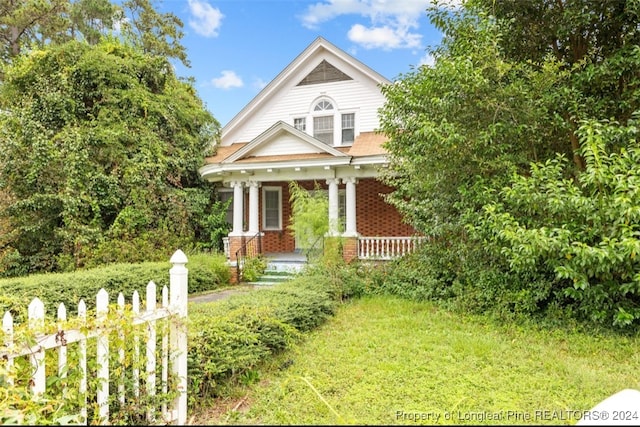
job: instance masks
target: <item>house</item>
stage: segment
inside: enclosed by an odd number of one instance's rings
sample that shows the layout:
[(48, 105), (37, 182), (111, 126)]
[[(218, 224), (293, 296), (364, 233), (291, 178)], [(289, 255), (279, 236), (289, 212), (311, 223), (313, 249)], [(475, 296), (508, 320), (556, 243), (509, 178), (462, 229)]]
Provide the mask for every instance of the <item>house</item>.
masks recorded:
[(377, 132), (378, 110), (386, 102), (379, 87), (391, 81), (319, 36), (222, 129), (220, 144), (215, 155), (206, 159), (206, 163), (199, 171), (202, 177), (211, 182), (219, 182), (222, 200), (232, 198), (232, 229), (228, 237), (228, 258), (233, 262), (251, 246), (254, 251), (271, 254), (299, 252), (305, 245), (287, 229), (290, 219), (289, 183), (294, 180), (309, 191), (318, 185), (328, 193), (329, 205), (330, 235), (343, 237), (343, 256), (348, 260), (365, 257), (390, 258), (410, 250), (415, 241), (413, 228), (403, 222), (401, 216), (383, 197), (393, 190), (375, 178), (388, 163), (387, 153), (383, 147), (385, 137)]

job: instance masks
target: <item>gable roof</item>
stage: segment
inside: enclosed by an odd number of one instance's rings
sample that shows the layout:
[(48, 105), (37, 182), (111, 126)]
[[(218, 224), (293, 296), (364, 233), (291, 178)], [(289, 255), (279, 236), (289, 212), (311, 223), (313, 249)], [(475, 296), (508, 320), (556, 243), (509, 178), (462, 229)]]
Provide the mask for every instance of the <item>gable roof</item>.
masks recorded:
[(292, 136), (303, 144), (305, 144), (307, 149), (297, 154), (306, 154), (306, 152), (325, 153), (337, 157), (346, 157), (346, 154), (334, 148), (323, 143), (317, 139), (309, 135), (282, 121), (278, 121), (272, 126), (249, 143), (245, 145), (224, 159), (222, 163), (230, 163), (249, 156), (253, 152), (268, 145), (278, 136), (284, 134), (288, 134)]
[(370, 79), (378, 84), (383, 83), (391, 83), (389, 80), (366, 65), (329, 42), (322, 37), (318, 37), (265, 87), (237, 114), (222, 128), (221, 135), (223, 139), (225, 135), (244, 123), (252, 114), (261, 105), (288, 82), (289, 79), (306, 63), (307, 59), (311, 57), (319, 52), (324, 51), (337, 58), (349, 64)]

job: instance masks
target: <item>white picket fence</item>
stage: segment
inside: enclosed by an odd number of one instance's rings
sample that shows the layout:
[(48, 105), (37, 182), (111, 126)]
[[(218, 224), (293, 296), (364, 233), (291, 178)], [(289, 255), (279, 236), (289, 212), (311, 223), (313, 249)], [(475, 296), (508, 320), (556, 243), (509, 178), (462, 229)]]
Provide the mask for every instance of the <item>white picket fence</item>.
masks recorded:
[(425, 237), (412, 236), (414, 237), (358, 237), (358, 258), (366, 260), (391, 260), (408, 254), (414, 252), (419, 245), (428, 238)]
[[(33, 373), (29, 382), (33, 396), (44, 395), (47, 383), (45, 360), (45, 352), (51, 350), (57, 351), (57, 376), (64, 379), (67, 375), (68, 345), (78, 343), (80, 378), (77, 391), (84, 396), (85, 405), (81, 408), (79, 416), (81, 422), (87, 423), (87, 344), (95, 345), (98, 386), (95, 397), (100, 424), (109, 424), (109, 412), (110, 382), (116, 384), (117, 399), (122, 406), (125, 402), (125, 372), (121, 372), (125, 356), (124, 342), (126, 338), (122, 330), (118, 330), (120, 340), (114, 347), (109, 339), (110, 329), (105, 323), (109, 309), (109, 295), (102, 288), (96, 295), (96, 320), (94, 328), (63, 329), (68, 317), (66, 307), (62, 303), (58, 308), (58, 332), (44, 335), (45, 311), (43, 302), (36, 297), (28, 306), (29, 329), (35, 341), (28, 343), (16, 341), (14, 335), (14, 322), (10, 312), (5, 312), (2, 323), (4, 348), (0, 346), (0, 360), (4, 360), (5, 366), (9, 371), (14, 365), (17, 358), (29, 357)], [(154, 424), (170, 424), (185, 425), (187, 417), (187, 332), (186, 327), (188, 292), (187, 256), (179, 249), (170, 259), (172, 266), (169, 272), (170, 281), (169, 288), (163, 286), (160, 303), (157, 299), (156, 285), (152, 282), (147, 285), (144, 311), (140, 311), (140, 297), (136, 290), (133, 295), (131, 306), (133, 327), (143, 324), (145, 343), (141, 344), (139, 334), (133, 337), (133, 358), (140, 360), (141, 347), (145, 349), (146, 370), (141, 374), (135, 362), (131, 375), (133, 382), (133, 391), (136, 398), (140, 393), (140, 378), (143, 374), (147, 396), (155, 396), (158, 370), (160, 374), (161, 393), (165, 394), (172, 391), (167, 389), (171, 383), (176, 387), (176, 397), (170, 405), (163, 404), (157, 414), (152, 408), (145, 413), (147, 421)], [(78, 321), (88, 326), (86, 303), (81, 300), (78, 305)], [(169, 330), (160, 337), (157, 336), (156, 321), (166, 318), (170, 324)], [(117, 313), (124, 314), (125, 309), (124, 295), (120, 293), (117, 299)], [(109, 361), (111, 348), (118, 353), (118, 366), (110, 367)], [(177, 381), (169, 381), (170, 371)], [(120, 372), (117, 378), (110, 378), (114, 372)], [(156, 347), (159, 341), (161, 346), (159, 353)], [(68, 391), (62, 390), (63, 395)]]

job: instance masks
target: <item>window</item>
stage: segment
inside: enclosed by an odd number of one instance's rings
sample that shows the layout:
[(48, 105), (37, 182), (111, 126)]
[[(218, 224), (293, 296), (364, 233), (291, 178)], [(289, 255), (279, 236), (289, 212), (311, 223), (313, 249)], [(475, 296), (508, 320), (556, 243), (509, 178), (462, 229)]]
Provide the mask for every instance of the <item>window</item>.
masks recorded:
[[(219, 198), (222, 203), (225, 203), (232, 199), (233, 199), (233, 192), (231, 191), (219, 191)], [(231, 201), (228, 206), (227, 208), (225, 217), (228, 224), (231, 225), (233, 224), (233, 201)]]
[(324, 111), (333, 110), (333, 105), (330, 101), (326, 100), (320, 100), (322, 101), (318, 102), (314, 108), (314, 111)]
[(342, 144), (351, 144), (354, 142), (355, 130), (355, 124), (354, 113), (348, 114), (342, 114)]
[(299, 130), (305, 132), (306, 130), (306, 119), (304, 118), (295, 118), (294, 121), (294, 127)]
[(334, 136), (333, 131), (333, 126), (334, 116), (320, 116), (318, 117), (314, 117), (314, 137), (328, 145), (333, 145)]
[(263, 187), (263, 230), (282, 230), (282, 189), (279, 187)]
[(346, 190), (339, 190), (338, 198), (339, 214), (339, 230), (344, 233), (344, 226), (346, 222)]

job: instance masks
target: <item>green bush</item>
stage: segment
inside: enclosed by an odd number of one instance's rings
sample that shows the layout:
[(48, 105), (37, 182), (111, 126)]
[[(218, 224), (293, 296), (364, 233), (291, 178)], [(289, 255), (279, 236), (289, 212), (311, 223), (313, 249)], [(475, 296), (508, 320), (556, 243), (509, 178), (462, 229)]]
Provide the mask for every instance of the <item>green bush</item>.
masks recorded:
[(216, 396), (224, 384), (249, 374), (265, 358), (286, 348), (303, 333), (319, 326), (334, 314), (341, 300), (356, 293), (354, 289), (364, 289), (361, 285), (353, 285), (362, 282), (358, 268), (329, 269), (314, 266), (290, 281), (272, 288), (234, 296), (222, 302), (191, 304), (189, 308), (189, 378), (190, 404), (194, 405), (202, 399)]
[(580, 152), (585, 161), (585, 170), (574, 178), (566, 177), (568, 159), (561, 156), (541, 164), (532, 164), (530, 176), (514, 176), (512, 184), (501, 191), (495, 202), (485, 205), (483, 214), (470, 230), (478, 239), (482, 239), (489, 253), (506, 260), (509, 270), (516, 276), (532, 278), (521, 291), (520, 303), (525, 306), (534, 306), (540, 301), (545, 301), (554, 307), (565, 307), (587, 321), (622, 327), (634, 326), (640, 324), (640, 242), (638, 225), (640, 220), (640, 145), (638, 139), (637, 121), (631, 120), (627, 127), (616, 123), (588, 121), (583, 123), (578, 132), (582, 148)]
[[(49, 315), (54, 315), (60, 303), (64, 303), (68, 311), (75, 312), (79, 299), (84, 299), (88, 309), (94, 307), (97, 292), (103, 287), (109, 294), (111, 302), (115, 302), (119, 292), (123, 293), (126, 300), (130, 301), (133, 292), (137, 290), (143, 300), (148, 282), (152, 281), (157, 285), (159, 294), (163, 286), (169, 286), (169, 271), (172, 265), (168, 262), (150, 262), (138, 264), (115, 264), (103, 267), (66, 273), (51, 273), (4, 279), (0, 279), (0, 312), (11, 310), (16, 317), (24, 319), (29, 302), (36, 296), (43, 301)], [(219, 254), (208, 255), (199, 254), (189, 256), (187, 266), (189, 270), (189, 293), (211, 290), (229, 283), (230, 274), (224, 256)]]

